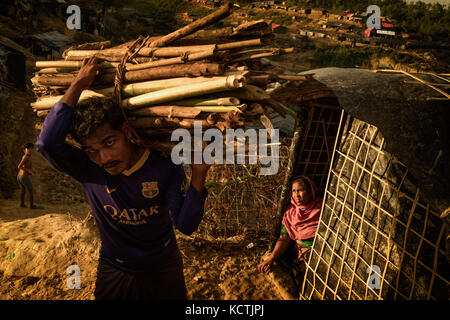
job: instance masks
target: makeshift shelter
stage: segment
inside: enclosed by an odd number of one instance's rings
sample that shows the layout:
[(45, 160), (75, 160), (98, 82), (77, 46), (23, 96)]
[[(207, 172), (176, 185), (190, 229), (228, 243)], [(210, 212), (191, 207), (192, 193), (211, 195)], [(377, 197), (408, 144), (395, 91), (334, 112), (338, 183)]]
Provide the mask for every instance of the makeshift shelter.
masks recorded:
[(428, 82), (449, 83), (447, 78), (428, 74), (384, 73), (355, 69), (326, 68), (305, 72), (313, 75), (314, 80), (304, 82), (299, 85), (288, 84), (285, 91), (291, 93), (291, 102), (300, 104), (304, 113), (299, 113), (283, 190), (280, 199), (274, 231), (274, 239), (278, 237), (280, 223), (289, 193), (290, 177), (300, 174), (310, 175), (322, 189), (324, 198), (321, 216), (300, 295), (300, 299), (448, 299), (449, 270), (448, 257), (448, 211), (450, 200), (447, 184), (450, 176), (449, 161), (450, 153), (448, 125), (450, 119), (445, 109), (448, 105), (449, 94)]
[(9, 42), (3, 41), (0, 38), (0, 85), (9, 86), (15, 87), (22, 90), (26, 89), (25, 73), (25, 56), (23, 52), (11, 47)]
[(57, 31), (52, 31), (44, 33), (32, 35), (31, 38), (33, 40), (32, 45), (32, 53), (39, 56), (47, 55), (49, 59), (60, 59), (63, 51), (76, 43), (73, 39)]

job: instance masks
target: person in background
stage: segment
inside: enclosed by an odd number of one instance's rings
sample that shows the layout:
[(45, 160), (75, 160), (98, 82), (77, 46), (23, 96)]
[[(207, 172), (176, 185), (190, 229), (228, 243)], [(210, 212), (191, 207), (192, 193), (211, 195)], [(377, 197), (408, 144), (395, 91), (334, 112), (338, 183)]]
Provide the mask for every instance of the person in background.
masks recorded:
[(323, 199), (317, 195), (317, 189), (315, 184), (310, 178), (303, 176), (293, 177), (290, 202), (284, 214), (279, 238), (277, 241), (273, 250), (268, 258), (258, 265), (258, 271), (267, 273), (271, 271), (271, 267), (273, 263), (283, 257), (289, 250), (292, 246), (292, 239), (299, 255), (295, 258), (296, 262), (297, 271), (304, 272), (305, 263), (312, 245), (319, 221), (321, 208)]
[(34, 144), (30, 142), (24, 145), (23, 148), (24, 154), (18, 166), (19, 172), (17, 176), (17, 180), (21, 188), (20, 201), (20, 205), (22, 208), (26, 208), (25, 203), (25, 197), (26, 191), (28, 191), (29, 197), (30, 209), (35, 209), (37, 208), (34, 204), (32, 183), (30, 176), (34, 176), (35, 172), (32, 170), (32, 166), (31, 157), (33, 150)]

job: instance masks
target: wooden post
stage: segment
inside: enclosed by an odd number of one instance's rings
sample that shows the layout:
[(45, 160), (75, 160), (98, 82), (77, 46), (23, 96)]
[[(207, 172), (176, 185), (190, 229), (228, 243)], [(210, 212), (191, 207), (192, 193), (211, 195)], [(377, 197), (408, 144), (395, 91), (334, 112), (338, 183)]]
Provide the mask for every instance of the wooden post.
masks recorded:
[(297, 112), (297, 115), (295, 123), (295, 129), (291, 143), (289, 151), (289, 158), (287, 168), (281, 193), (277, 208), (276, 220), (272, 234), (273, 240), (271, 244), (270, 250), (274, 250), (273, 249), (278, 238), (280, 233), (281, 225), (285, 209), (287, 204), (288, 204), (291, 186), (291, 179), (295, 171), (296, 166), (298, 159), (298, 153), (300, 145), (302, 140), (301, 138), (304, 132), (305, 119), (304, 118), (302, 112)]

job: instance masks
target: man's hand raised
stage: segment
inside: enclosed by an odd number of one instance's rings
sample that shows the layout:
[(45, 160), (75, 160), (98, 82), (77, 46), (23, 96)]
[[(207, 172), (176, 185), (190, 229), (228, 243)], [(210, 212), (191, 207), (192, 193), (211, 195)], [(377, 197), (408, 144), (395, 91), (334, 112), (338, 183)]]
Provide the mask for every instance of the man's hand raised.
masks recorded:
[(83, 64), (78, 73), (75, 79), (59, 102), (62, 102), (70, 106), (74, 107), (77, 103), (82, 92), (90, 87), (94, 81), (97, 75), (101, 72), (102, 64), (101, 64), (103, 60), (95, 57), (91, 57), (91, 58), (83, 60)]

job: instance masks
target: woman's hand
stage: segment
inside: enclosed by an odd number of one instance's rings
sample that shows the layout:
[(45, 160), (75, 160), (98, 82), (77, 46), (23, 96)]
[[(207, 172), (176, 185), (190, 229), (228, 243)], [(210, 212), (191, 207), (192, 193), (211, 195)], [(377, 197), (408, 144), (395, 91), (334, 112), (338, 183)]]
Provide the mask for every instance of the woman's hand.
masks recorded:
[(263, 262), (258, 265), (258, 269), (260, 273), (269, 273), (271, 271), (271, 267), (274, 261), (274, 260), (271, 256)]

